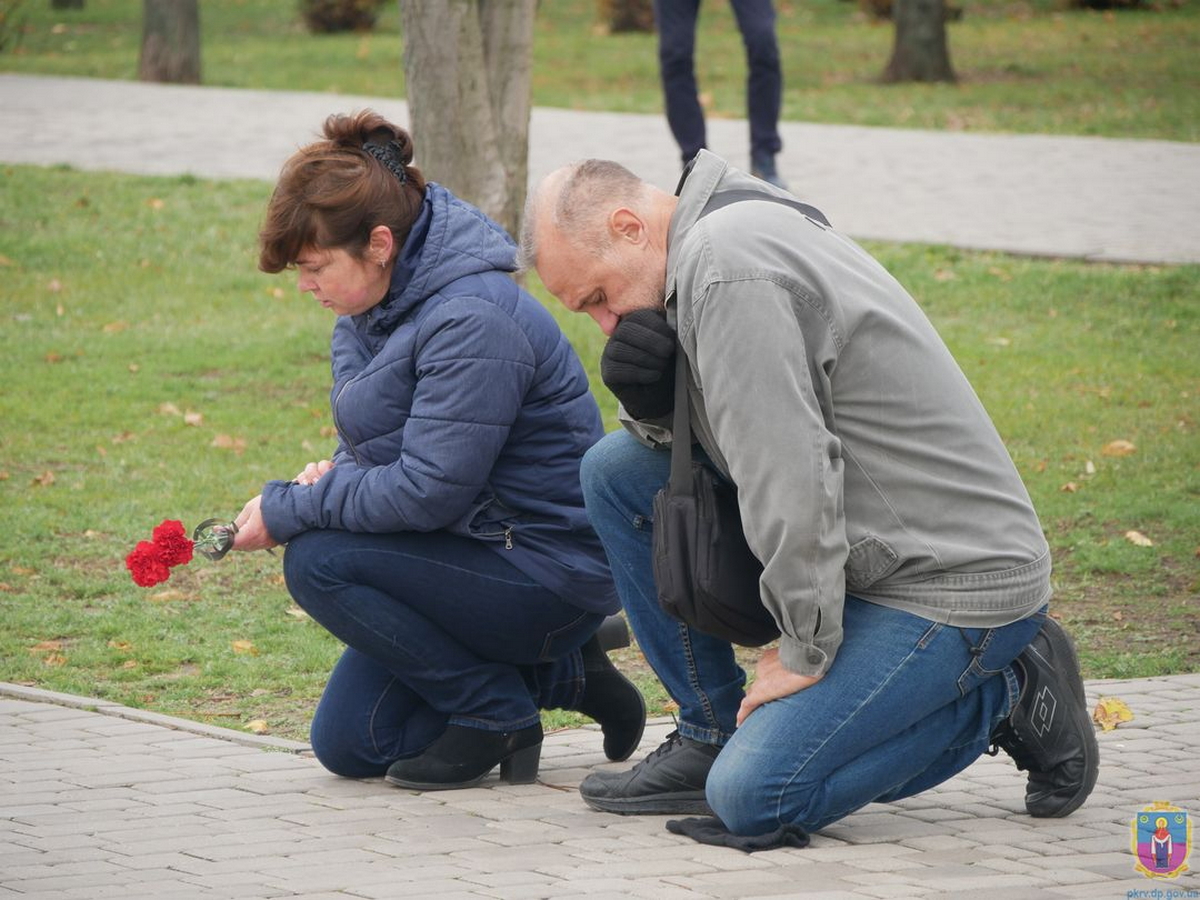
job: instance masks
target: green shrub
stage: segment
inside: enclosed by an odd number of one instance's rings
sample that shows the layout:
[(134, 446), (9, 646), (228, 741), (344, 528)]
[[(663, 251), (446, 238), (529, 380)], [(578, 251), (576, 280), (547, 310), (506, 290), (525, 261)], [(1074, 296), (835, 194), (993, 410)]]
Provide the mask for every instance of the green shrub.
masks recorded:
[(300, 7), (303, 18), (310, 31), (314, 33), (335, 33), (351, 31), (368, 31), (374, 28), (380, 10), (385, 0), (301, 0)]

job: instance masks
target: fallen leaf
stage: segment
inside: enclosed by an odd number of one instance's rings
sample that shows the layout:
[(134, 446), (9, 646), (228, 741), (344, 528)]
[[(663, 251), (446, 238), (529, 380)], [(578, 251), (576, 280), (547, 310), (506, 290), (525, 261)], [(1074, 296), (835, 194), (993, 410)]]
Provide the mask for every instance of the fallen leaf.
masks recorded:
[(1131, 721), (1134, 717), (1128, 706), (1120, 699), (1113, 697), (1100, 697), (1093, 713), (1093, 720), (1102, 727), (1103, 731), (1110, 731), (1114, 729), (1121, 723)]
[(953, 270), (940, 269), (935, 270), (934, 277), (937, 282), (946, 282), (955, 280), (957, 276)]
[(1101, 449), (1102, 456), (1119, 457), (1130, 455), (1136, 451), (1136, 447), (1132, 442), (1123, 439), (1119, 439), (1110, 442)]
[(1088, 475), (1094, 475), (1096, 472), (1096, 468), (1094, 464), (1091, 460), (1087, 460), (1085, 464), (1085, 473)]
[(129, 323), (119, 320), (105, 324), (102, 329), (103, 333), (110, 334), (120, 333), (129, 328)]
[(128, 366), (128, 371), (135, 374), (140, 371), (140, 365), (136, 363), (130, 363)]
[(47, 288), (48, 290), (55, 293), (60, 292), (63, 288), (62, 282), (56, 278), (47, 283)]
[(63, 665), (67, 662), (67, 658), (63, 655), (59, 654), (49, 654), (43, 658), (43, 665), (58, 667)]
[(47, 470), (47, 471), (33, 479), (33, 483), (37, 484), (44, 487), (54, 484), (55, 480), (55, 474), (51, 471)]
[(126, 431), (114, 436), (110, 439), (112, 444), (120, 444), (134, 439), (136, 435), (132, 432)]
[(52, 351), (45, 353), (44, 360), (50, 364), (55, 364), (61, 362), (63, 358), (59, 353)]
[(158, 411), (160, 414), (167, 415), (180, 415), (182, 414), (179, 408), (172, 402), (165, 402), (160, 404)]
[(244, 439), (225, 434), (217, 434), (213, 440), (210, 446), (220, 449), (231, 449), (236, 453), (240, 455), (246, 448), (246, 443)]
[(1144, 547), (1149, 547), (1154, 546), (1153, 541), (1141, 532), (1134, 530), (1126, 531), (1124, 536), (1127, 541), (1137, 546)]
[(309, 614), (304, 610), (297, 606), (293, 606), (285, 610), (286, 614), (294, 618), (303, 620), (310, 618)]
[(131, 650), (133, 646), (131, 643), (124, 641), (110, 640), (107, 645), (111, 648), (124, 651)]
[(268, 724), (265, 720), (259, 719), (249, 721), (246, 725), (246, 729), (256, 734), (266, 734), (269, 730)]
[(146, 201), (146, 205), (150, 208), (156, 210), (164, 209), (165, 201), (160, 198), (152, 198)]
[(188, 595), (180, 590), (169, 588), (149, 594), (146, 599), (155, 602), (168, 602), (188, 599)]
[(124, 662), (121, 667), (123, 669), (132, 669), (137, 668), (139, 664), (137, 660), (131, 659)]
[(63, 649), (63, 642), (60, 640), (47, 640), (39, 643), (29, 648), (29, 652), (35, 653), (40, 652), (58, 651)]
[(201, 413), (188, 410), (183, 416), (185, 425), (199, 427), (203, 421), (203, 417)]
[(1078, 485), (1074, 482), (1068, 482), (1060, 487), (1060, 492), (1075, 493), (1078, 489)]
[(1005, 347), (1010, 346), (1011, 340), (1005, 337), (999, 336), (994, 336), (986, 339), (986, 343), (995, 346)]
[(231, 643), (231, 647), (235, 653), (244, 654), (257, 655), (258, 651), (252, 642), (248, 640), (236, 640)]

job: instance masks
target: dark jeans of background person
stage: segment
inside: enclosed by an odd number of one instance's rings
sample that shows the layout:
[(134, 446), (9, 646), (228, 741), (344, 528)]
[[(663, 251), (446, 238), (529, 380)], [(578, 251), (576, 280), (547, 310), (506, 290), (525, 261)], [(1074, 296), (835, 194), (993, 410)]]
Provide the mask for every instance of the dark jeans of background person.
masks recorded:
[[(694, 60), (697, 24), (701, 0), (654, 0), (660, 69), (668, 122), (686, 164), (700, 149), (707, 147), (705, 121), (698, 94)], [(730, 0), (743, 40), (748, 64), (747, 113), (750, 125), (751, 158), (774, 157), (782, 148), (778, 127), (782, 95), (782, 74), (775, 28), (776, 18), (772, 0)]]
[(393, 761), (418, 755), (452, 723), (491, 731), (514, 731), (537, 723), (540, 709), (572, 708), (584, 691), (583, 661), (577, 650), (596, 630), (605, 617), (578, 609), (540, 586), (480, 542), (445, 533), (359, 534), (333, 530), (303, 532), (289, 543), (283, 564), (288, 587), (296, 601), (309, 615), (348, 646), (329, 679), (310, 728), (313, 751), (326, 769), (348, 777), (381, 777)]

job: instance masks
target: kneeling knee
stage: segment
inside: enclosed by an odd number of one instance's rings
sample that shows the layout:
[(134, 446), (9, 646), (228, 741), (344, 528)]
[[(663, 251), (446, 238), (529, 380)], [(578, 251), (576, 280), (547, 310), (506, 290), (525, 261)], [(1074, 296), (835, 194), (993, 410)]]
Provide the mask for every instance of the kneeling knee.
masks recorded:
[(771, 832), (786, 824), (796, 825), (807, 830), (816, 830), (812, 824), (821, 821), (819, 810), (822, 792), (819, 785), (809, 785), (787, 779), (775, 778), (767, 771), (738, 759), (735, 751), (729, 757), (723, 752), (710, 771), (706, 783), (706, 799), (713, 812), (732, 833), (740, 835), (759, 835)]

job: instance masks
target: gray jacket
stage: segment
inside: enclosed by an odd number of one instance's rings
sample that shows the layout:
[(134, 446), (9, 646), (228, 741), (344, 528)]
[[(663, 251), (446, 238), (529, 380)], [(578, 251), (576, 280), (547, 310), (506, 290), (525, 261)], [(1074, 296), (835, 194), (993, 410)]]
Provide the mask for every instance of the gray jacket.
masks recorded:
[[(683, 187), (668, 237), (667, 304), (690, 365), (689, 389), (695, 435), (716, 465), (736, 484), (748, 543), (764, 565), (760, 598), (781, 626), (780, 660), (792, 672), (814, 675), (827, 671), (842, 640), (842, 610), (845, 593), (958, 627), (995, 627), (1025, 618), (1045, 604), (1050, 596), (1050, 554), (1031, 500), (997, 431), (954, 359), (914, 300), (871, 256), (846, 237), (783, 204), (747, 200), (699, 216), (715, 191), (729, 189), (775, 190), (702, 151)], [(649, 424), (628, 423), (634, 433), (651, 443), (668, 442), (670, 434)]]

